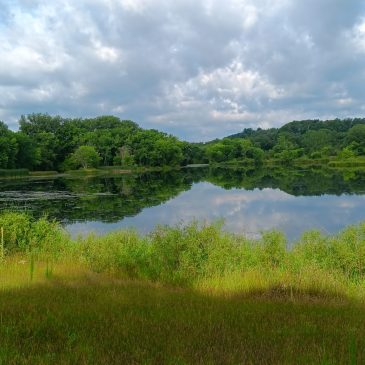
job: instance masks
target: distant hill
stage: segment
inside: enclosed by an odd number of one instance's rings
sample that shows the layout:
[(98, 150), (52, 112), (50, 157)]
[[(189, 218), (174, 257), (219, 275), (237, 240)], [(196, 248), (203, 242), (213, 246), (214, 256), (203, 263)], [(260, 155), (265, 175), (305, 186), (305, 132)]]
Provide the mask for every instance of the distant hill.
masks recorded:
[(325, 129), (337, 132), (346, 132), (355, 125), (360, 124), (365, 124), (365, 118), (349, 118), (345, 119), (340, 119), (326, 120), (324, 121), (316, 119), (314, 120), (309, 120), (293, 121), (286, 124), (279, 128), (263, 129), (259, 128), (255, 130), (251, 128), (247, 128), (240, 132), (229, 136), (226, 138), (247, 138), (255, 136), (255, 135), (270, 134), (285, 132), (297, 134), (303, 134), (310, 130), (316, 130)]

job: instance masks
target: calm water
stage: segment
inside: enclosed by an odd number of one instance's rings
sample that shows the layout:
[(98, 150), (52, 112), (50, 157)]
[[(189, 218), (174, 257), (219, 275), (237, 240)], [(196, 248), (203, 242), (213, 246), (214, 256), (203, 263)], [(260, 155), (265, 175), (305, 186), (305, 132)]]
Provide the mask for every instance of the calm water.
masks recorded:
[(38, 217), (46, 213), (51, 217), (60, 220), (72, 234), (85, 233), (92, 231), (102, 233), (125, 227), (134, 227), (142, 232), (148, 232), (158, 224), (176, 224), (194, 219), (210, 221), (224, 218), (225, 228), (230, 231), (256, 236), (263, 230), (275, 228), (284, 231), (290, 241), (294, 241), (303, 231), (315, 228), (327, 233), (335, 233), (345, 226), (365, 220), (365, 172), (339, 172), (321, 169), (303, 170), (285, 170), (281, 168), (270, 170), (241, 170), (200, 168), (162, 173), (151, 173), (110, 177), (29, 179), (6, 180), (0, 181), (0, 209), (26, 210)]

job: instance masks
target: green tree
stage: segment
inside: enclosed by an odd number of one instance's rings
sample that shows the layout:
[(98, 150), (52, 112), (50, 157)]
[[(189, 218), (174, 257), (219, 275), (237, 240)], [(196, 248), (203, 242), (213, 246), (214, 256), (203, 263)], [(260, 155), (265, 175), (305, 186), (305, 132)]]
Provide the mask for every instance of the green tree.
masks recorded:
[(9, 130), (6, 124), (0, 121), (0, 168), (8, 169), (15, 168), (16, 166), (17, 142), (15, 137), (15, 133)]
[(246, 155), (247, 158), (253, 159), (256, 165), (259, 165), (263, 163), (265, 155), (264, 151), (262, 149), (258, 147), (252, 147), (247, 150)]
[(65, 141), (60, 136), (60, 134), (64, 121), (60, 116), (53, 117), (47, 114), (38, 114), (32, 114), (21, 117), (19, 122), (20, 126), (20, 131), (30, 137), (39, 150), (39, 157), (37, 165), (35, 167), (42, 170), (52, 170), (57, 169), (59, 165), (63, 160), (65, 156), (62, 146)]
[(365, 125), (361, 124), (357, 124), (350, 129), (347, 134), (346, 139), (347, 148), (352, 151), (355, 155), (364, 155), (365, 153)]
[(295, 143), (290, 140), (286, 134), (283, 134), (279, 136), (277, 144), (276, 144), (272, 150), (273, 152), (273, 156), (278, 159), (284, 162), (289, 163), (295, 159), (301, 157), (303, 154), (303, 149), (298, 147)]
[(330, 146), (334, 144), (335, 140), (334, 132), (330, 130), (326, 129), (321, 129), (319, 130), (310, 130), (306, 132), (303, 136), (301, 140), (301, 144), (309, 154), (323, 149), (324, 148)]
[(99, 154), (93, 146), (81, 146), (76, 149), (76, 150), (72, 155), (72, 159), (75, 163), (76, 165), (86, 169), (90, 167), (97, 167), (99, 164), (100, 160), (100, 156)]
[(21, 132), (15, 133), (15, 135), (18, 146), (16, 158), (16, 164), (18, 168), (26, 168), (31, 170), (40, 163), (40, 150), (35, 144), (31, 137)]
[(133, 155), (132, 155), (129, 147), (127, 146), (122, 146), (124, 147), (120, 147), (118, 151), (119, 153), (114, 157), (113, 161), (114, 165), (119, 166), (130, 167), (134, 165), (134, 159)]
[(357, 154), (356, 152), (358, 144), (356, 142), (352, 142), (351, 144), (343, 148), (340, 152), (338, 156), (343, 159), (346, 159), (355, 157)]
[(363, 124), (358, 124), (354, 126), (348, 131), (346, 140), (347, 144), (350, 144), (352, 142), (356, 142), (361, 144), (365, 144), (365, 125)]
[(206, 149), (206, 154), (210, 162), (222, 162), (227, 159), (227, 151), (226, 146), (222, 143), (220, 142), (209, 145)]

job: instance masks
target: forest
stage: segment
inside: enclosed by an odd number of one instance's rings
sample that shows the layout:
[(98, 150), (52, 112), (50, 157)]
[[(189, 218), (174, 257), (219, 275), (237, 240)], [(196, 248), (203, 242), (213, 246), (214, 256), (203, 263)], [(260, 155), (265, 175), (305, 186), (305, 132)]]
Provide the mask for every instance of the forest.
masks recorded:
[(66, 118), (44, 114), (30, 114), (19, 119), (19, 131), (11, 131), (5, 123), (0, 121), (0, 169), (25, 169), (37, 171), (63, 171), (81, 168), (95, 168), (105, 166), (119, 166), (129, 168), (140, 166), (146, 167), (179, 166), (201, 163), (220, 164), (229, 163), (238, 164), (242, 163), (259, 165), (268, 161), (281, 162), (286, 164), (294, 161), (305, 162), (316, 160), (324, 162), (341, 160), (354, 161), (365, 155), (365, 118), (346, 119), (293, 121), (279, 128), (261, 129), (244, 129), (241, 133), (204, 143), (192, 143), (180, 140), (174, 136), (153, 129), (147, 130), (130, 120), (123, 120), (114, 116), (102, 116), (94, 118)]

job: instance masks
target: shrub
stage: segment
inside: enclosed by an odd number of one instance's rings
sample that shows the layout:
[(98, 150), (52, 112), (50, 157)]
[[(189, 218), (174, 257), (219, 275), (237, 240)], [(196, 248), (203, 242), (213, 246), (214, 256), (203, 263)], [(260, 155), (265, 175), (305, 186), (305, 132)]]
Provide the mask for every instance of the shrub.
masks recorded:
[(100, 236), (90, 235), (81, 241), (82, 253), (84, 257), (91, 267), (93, 269), (98, 272), (107, 271), (118, 271), (128, 277), (135, 278), (148, 277), (149, 267), (149, 254), (150, 248), (145, 238), (141, 238), (135, 231), (129, 230), (125, 230), (108, 234), (104, 236)]
[(215, 224), (199, 226), (198, 222), (194, 222), (184, 227), (159, 227), (151, 234), (151, 251), (152, 275), (154, 279), (177, 284), (190, 284), (196, 279), (215, 275), (219, 275), (236, 270), (241, 267), (244, 255), (243, 246), (231, 235), (222, 231), (220, 224)]
[[(132, 230), (122, 230), (102, 236), (92, 235), (73, 241), (58, 223), (43, 218), (36, 220), (24, 213), (7, 212), (0, 214), (0, 227), (4, 228), (5, 254), (19, 253), (31, 253), (32, 257), (49, 260), (67, 255), (85, 263), (96, 272), (109, 272), (118, 273), (129, 278), (147, 279), (175, 285), (191, 286), (210, 279), (219, 281), (224, 277), (239, 278), (250, 272), (259, 272), (263, 274), (260, 278), (276, 277), (278, 283), (289, 283), (307, 286), (312, 277), (311, 272), (321, 273), (318, 283), (319, 287), (330, 278), (345, 278), (350, 283), (358, 283), (365, 280), (365, 223), (348, 227), (337, 235), (331, 236), (324, 235), (317, 231), (311, 231), (304, 234), (291, 250), (287, 249), (285, 236), (281, 232), (274, 231), (264, 232), (260, 240), (250, 240), (245, 237), (224, 232), (220, 223), (204, 224), (193, 222), (187, 225), (178, 225), (173, 227), (163, 226), (157, 227), (150, 235), (142, 236)], [(307, 277), (305, 285), (300, 281)]]
[(7, 254), (19, 252), (29, 252), (31, 251), (41, 253), (59, 253), (65, 249), (66, 244), (69, 240), (69, 237), (59, 224), (53, 221), (50, 221), (45, 217), (38, 220), (35, 220), (26, 213), (8, 212), (0, 214), (0, 227), (3, 227), (4, 231), (4, 243), (5, 251)]
[(325, 236), (316, 231), (309, 232), (304, 234), (299, 242), (294, 248), (294, 253), (297, 259), (301, 261), (302, 265), (315, 264), (322, 268), (334, 271), (340, 271), (347, 276), (357, 280), (365, 275), (365, 222), (356, 226), (350, 226), (338, 234), (333, 236)]
[(261, 241), (259, 242), (260, 248), (259, 252), (261, 264), (268, 267), (275, 268), (280, 266), (284, 264), (287, 255), (286, 244), (286, 239), (284, 234), (280, 232), (274, 231), (269, 231), (263, 233)]

